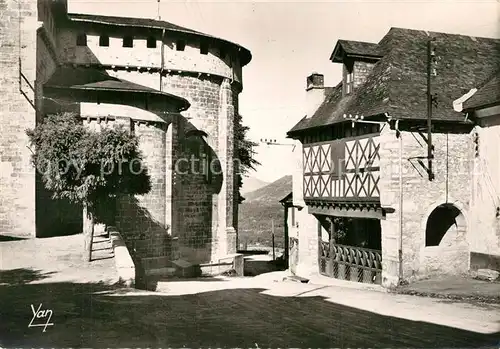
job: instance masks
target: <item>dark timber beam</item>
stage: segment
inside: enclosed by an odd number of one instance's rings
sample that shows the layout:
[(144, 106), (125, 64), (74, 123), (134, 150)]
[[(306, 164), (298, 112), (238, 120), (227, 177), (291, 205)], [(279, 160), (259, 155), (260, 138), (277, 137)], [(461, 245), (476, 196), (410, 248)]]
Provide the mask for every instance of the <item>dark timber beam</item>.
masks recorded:
[(384, 219), (385, 217), (381, 208), (375, 209), (370, 211), (366, 210), (361, 211), (361, 210), (341, 208), (325, 207), (324, 208), (320, 207), (316, 207), (308, 206), (308, 213), (311, 214), (323, 215), (341, 217), (364, 218), (380, 219)]

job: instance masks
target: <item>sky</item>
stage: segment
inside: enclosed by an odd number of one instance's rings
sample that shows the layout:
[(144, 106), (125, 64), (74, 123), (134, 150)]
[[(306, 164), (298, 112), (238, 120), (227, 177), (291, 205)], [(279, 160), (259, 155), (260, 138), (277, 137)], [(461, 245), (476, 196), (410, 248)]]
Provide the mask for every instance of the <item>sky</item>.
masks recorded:
[[(282, 1), (205, 1), (172, 1), (160, 0), (160, 19), (235, 42), (249, 49), (252, 53), (253, 59), (243, 70), (243, 91), (240, 96), (240, 110), (244, 124), (250, 127), (249, 137), (258, 143), (261, 139), (274, 139), (280, 143), (292, 143), (285, 135), (304, 115), (306, 77), (313, 72), (325, 74), (325, 86), (335, 86), (341, 80), (341, 64), (330, 62), (329, 57), (338, 39), (378, 42), (391, 27), (398, 27), (488, 37), (500, 38), (500, 0), (450, 1), (439, 0), (427, 1), (355, 1), (318, 1), (314, 2)], [(158, 0), (68, 0), (69, 12), (122, 16), (156, 18), (158, 14)], [(261, 164), (251, 176), (270, 182), (293, 172), (292, 146), (260, 144), (256, 149), (256, 158)]]

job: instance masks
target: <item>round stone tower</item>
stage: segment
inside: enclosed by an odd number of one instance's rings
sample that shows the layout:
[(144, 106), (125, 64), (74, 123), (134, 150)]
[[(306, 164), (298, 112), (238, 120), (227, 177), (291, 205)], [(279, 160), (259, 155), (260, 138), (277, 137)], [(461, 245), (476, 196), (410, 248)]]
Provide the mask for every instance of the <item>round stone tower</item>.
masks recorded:
[[(95, 69), (101, 70), (110, 76), (184, 98), (190, 102), (190, 108), (183, 112), (176, 126), (171, 129), (172, 135), (164, 140), (171, 158), (166, 170), (173, 183), (167, 183), (165, 204), (159, 203), (155, 210), (166, 210), (166, 223), (175, 244), (175, 258), (198, 264), (217, 261), (236, 251), (237, 193), (236, 181), (237, 163), (234, 158), (234, 118), (238, 110), (238, 97), (242, 89), (242, 67), (250, 62), (252, 54), (246, 49), (233, 43), (163, 21), (81, 14), (69, 14), (57, 21), (57, 51), (62, 65)], [(149, 106), (147, 100), (140, 101), (142, 109), (148, 110)], [(154, 170), (164, 171), (161, 166), (153, 165)], [(119, 115), (119, 106), (113, 110), (114, 115)], [(163, 117), (161, 110), (154, 110), (159, 117)]]

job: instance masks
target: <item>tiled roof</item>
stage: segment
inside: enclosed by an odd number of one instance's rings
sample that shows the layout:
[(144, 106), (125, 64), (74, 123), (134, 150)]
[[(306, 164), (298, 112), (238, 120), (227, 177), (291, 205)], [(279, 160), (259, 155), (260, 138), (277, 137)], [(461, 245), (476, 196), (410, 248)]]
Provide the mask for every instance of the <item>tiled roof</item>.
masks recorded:
[(291, 192), (288, 194), (283, 198), (279, 201), (280, 203), (287, 204), (291, 204), (293, 201), (293, 192)]
[(302, 130), (324, 126), (343, 121), (343, 114), (363, 115), (367, 117), (387, 113), (395, 118), (402, 119), (425, 120), (427, 116), (426, 90), (427, 66), (427, 42), (430, 36), (435, 38), (436, 55), (440, 59), (437, 68), (437, 76), (432, 78), (433, 91), (438, 95), (438, 107), (433, 109), (433, 120), (460, 122), (464, 120), (463, 114), (454, 111), (453, 102), (467, 91), (481, 84), (497, 70), (500, 59), (500, 40), (489, 38), (474, 38), (469, 36), (430, 32), (408, 29), (392, 28), (379, 43), (379, 52), (384, 55), (375, 65), (364, 84), (359, 87), (351, 94), (342, 99), (341, 83), (330, 93), (312, 117), (302, 120), (290, 130), (289, 134)]
[(464, 110), (468, 110), (477, 109), (490, 106), (497, 104), (500, 104), (500, 70), (492, 77), (481, 87), (478, 90), (471, 98), (464, 102)]
[(379, 47), (377, 43), (372, 43), (356, 41), (346, 40), (338, 40), (330, 59), (334, 62), (340, 62), (342, 59), (342, 53), (349, 55), (353, 55), (371, 57), (382, 57)]
[(148, 87), (144, 86), (125, 80), (110, 76), (104, 71), (92, 68), (61, 66), (54, 73), (49, 80), (44, 85), (44, 89), (64, 89), (84, 91), (108, 91), (138, 93), (146, 93), (163, 96), (176, 101), (183, 110), (187, 109), (191, 105), (188, 101), (181, 97), (170, 94)]
[(166, 31), (175, 32), (199, 36), (220, 41), (238, 48), (240, 52), (242, 66), (248, 64), (252, 58), (249, 50), (237, 44), (200, 32), (173, 24), (169, 22), (144, 18), (122, 17), (108, 16), (89, 14), (79, 14), (69, 13), (68, 18), (74, 22), (86, 22), (128, 27), (139, 27), (159, 29), (165, 29)]

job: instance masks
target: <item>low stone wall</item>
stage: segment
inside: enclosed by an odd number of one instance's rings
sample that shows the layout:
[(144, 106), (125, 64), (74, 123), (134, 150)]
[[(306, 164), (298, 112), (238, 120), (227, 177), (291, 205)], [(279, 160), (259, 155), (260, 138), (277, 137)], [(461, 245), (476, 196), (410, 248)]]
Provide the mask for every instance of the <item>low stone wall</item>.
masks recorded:
[(115, 228), (110, 228), (109, 231), (112, 246), (114, 253), (114, 257), (119, 278), (120, 282), (122, 282), (128, 287), (135, 287), (135, 266), (131, 256), (119, 232)]
[(204, 264), (200, 264), (201, 274), (207, 276), (214, 276), (222, 274), (229, 271), (234, 270), (236, 276), (244, 276), (244, 255), (237, 253), (235, 254), (231, 254), (223, 257), (214, 262)]

